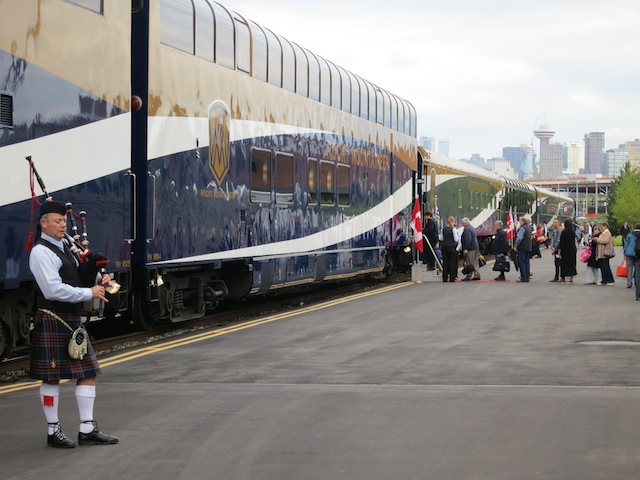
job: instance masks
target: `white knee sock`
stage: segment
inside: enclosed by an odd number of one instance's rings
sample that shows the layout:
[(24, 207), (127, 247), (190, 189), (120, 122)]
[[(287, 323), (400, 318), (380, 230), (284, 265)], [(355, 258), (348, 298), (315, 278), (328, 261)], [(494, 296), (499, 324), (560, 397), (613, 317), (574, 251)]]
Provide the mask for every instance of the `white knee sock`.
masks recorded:
[(42, 383), (39, 391), (44, 413), (48, 424), (48, 434), (51, 435), (54, 433), (55, 426), (59, 421), (58, 413), (59, 397), (59, 385), (55, 385)]
[(96, 394), (96, 389), (95, 385), (77, 385), (75, 389), (75, 394), (79, 412), (80, 420), (80, 424), (79, 431), (83, 433), (90, 433), (94, 427), (92, 423), (82, 423), (85, 422), (94, 420), (93, 412)]

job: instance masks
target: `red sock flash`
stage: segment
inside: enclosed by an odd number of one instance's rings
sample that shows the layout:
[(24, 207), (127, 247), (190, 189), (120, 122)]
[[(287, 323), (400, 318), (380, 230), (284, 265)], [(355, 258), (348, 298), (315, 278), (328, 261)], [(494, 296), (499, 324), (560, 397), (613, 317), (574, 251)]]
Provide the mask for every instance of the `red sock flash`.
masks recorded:
[(43, 406), (46, 407), (54, 407), (55, 405), (55, 397), (53, 396), (45, 396), (47, 395), (43, 396)]

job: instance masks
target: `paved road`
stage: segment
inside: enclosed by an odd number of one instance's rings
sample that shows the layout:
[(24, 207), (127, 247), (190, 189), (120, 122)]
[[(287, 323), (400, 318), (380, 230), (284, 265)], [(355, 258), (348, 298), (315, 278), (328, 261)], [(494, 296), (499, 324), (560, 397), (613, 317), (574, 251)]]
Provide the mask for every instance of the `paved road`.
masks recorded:
[[(531, 260), (535, 276), (530, 284), (487, 282), (444, 283), (430, 275), (426, 283), (395, 285), (385, 291), (326, 306), (312, 306), (297, 313), (271, 317), (236, 332), (205, 333), (175, 344), (101, 361), (105, 367), (99, 383), (96, 410), (102, 430), (120, 436), (120, 445), (60, 451), (45, 447), (44, 422), (35, 387), (12, 392), (0, 390), (0, 450), (3, 479), (43, 479), (55, 474), (61, 478), (148, 479), (294, 480), (513, 479), (637, 479), (640, 475), (640, 342), (640, 304), (621, 278), (613, 287), (584, 286), (583, 264), (573, 285), (551, 284), (552, 264), (547, 250), (542, 259)], [(77, 417), (72, 385), (62, 386), (61, 422), (70, 435), (76, 427)], [(625, 344), (590, 345), (597, 340), (632, 342)], [(481, 270), (484, 279), (496, 276), (487, 265)]]

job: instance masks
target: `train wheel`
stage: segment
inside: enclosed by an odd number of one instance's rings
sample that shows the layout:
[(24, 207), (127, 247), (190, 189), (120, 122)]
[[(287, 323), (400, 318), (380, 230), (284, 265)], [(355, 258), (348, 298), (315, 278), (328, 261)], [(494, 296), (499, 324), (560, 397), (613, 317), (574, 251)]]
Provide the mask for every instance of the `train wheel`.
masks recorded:
[(8, 336), (6, 327), (0, 321), (0, 360), (2, 360), (8, 352)]
[(150, 317), (149, 312), (145, 310), (143, 301), (139, 300), (140, 296), (135, 296), (133, 299), (134, 308), (133, 309), (133, 323), (136, 330), (148, 331), (153, 329), (156, 323), (154, 319)]

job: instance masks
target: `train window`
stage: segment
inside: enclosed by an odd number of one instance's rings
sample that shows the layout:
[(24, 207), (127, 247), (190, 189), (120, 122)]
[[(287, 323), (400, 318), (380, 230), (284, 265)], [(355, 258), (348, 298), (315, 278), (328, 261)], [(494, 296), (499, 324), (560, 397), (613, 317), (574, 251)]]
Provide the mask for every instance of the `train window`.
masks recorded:
[(253, 42), (253, 58), (252, 71), (253, 77), (266, 82), (267, 80), (267, 63), (268, 59), (267, 48), (267, 43), (265, 34), (261, 27), (253, 22), (249, 21)]
[(14, 128), (13, 118), (13, 114), (14, 110), (13, 105), (13, 95), (7, 94), (0, 94), (0, 128)]
[(296, 92), (300, 95), (306, 97), (308, 96), (308, 62), (307, 57), (303, 49), (296, 44), (292, 43), (293, 48), (295, 52), (296, 72)]
[[(368, 120), (376, 124), (377, 120), (377, 114), (376, 109), (377, 105), (376, 94), (372, 84), (365, 80), (365, 83), (368, 91), (369, 101), (369, 113)], [(382, 111), (380, 112), (381, 118), (383, 118), (384, 112)], [(367, 117), (362, 117), (365, 118)]]
[(337, 164), (337, 200), (338, 206), (348, 207), (350, 204), (351, 176), (350, 171), (350, 167), (347, 165), (343, 165)]
[(245, 20), (236, 15), (235, 18), (236, 50), (236, 61), (237, 69), (249, 74), (251, 73), (251, 36), (249, 27)]
[(259, 203), (271, 203), (271, 151), (257, 148), (252, 148), (251, 153), (251, 201)]
[(276, 168), (275, 183), (276, 203), (281, 204), (293, 204), (294, 180), (294, 161), (293, 163), (294, 158), (292, 154), (276, 153)]
[(307, 190), (308, 198), (308, 205), (316, 205), (318, 201), (318, 193), (317, 170), (317, 160), (309, 157), (308, 164), (308, 186)]
[(462, 209), (463, 205), (463, 191), (464, 190), (460, 189), (458, 191), (458, 208), (461, 209)]
[(327, 61), (330, 70), (331, 76), (331, 105), (336, 108), (341, 109), (341, 81), (340, 74), (336, 66), (332, 62)]
[(416, 137), (417, 133), (417, 116), (414, 107), (410, 104), (409, 103), (409, 107), (410, 129), (408, 133), (411, 137)]
[(318, 101), (320, 100), (320, 67), (317, 59), (314, 54), (305, 49), (308, 58), (309, 64), (309, 98)]
[(344, 112), (351, 113), (351, 81), (349, 76), (345, 70), (338, 66), (337, 68), (340, 74), (341, 80), (341, 97), (342, 109)]
[(373, 92), (375, 100), (375, 104), (376, 118), (378, 123), (382, 125), (384, 124), (385, 115), (386, 115), (384, 102), (384, 98), (381, 91), (379, 87), (372, 85)]
[(390, 128), (397, 131), (398, 129), (398, 104), (397, 99), (394, 95), (390, 95)]
[(82, 7), (97, 13), (103, 14), (103, 0), (65, 0), (68, 2)]
[(234, 40), (234, 27), (232, 19), (228, 11), (216, 3), (212, 3), (215, 19), (215, 47), (216, 51), (215, 60), (217, 64), (233, 69), (235, 68)]
[(317, 58), (319, 62), (320, 66), (320, 102), (326, 105), (331, 105), (331, 75), (328, 63), (323, 58), (318, 56)]
[(196, 10), (196, 55), (199, 57), (212, 62), (214, 61), (214, 25), (213, 12), (209, 4), (204, 0), (195, 0)]
[(296, 89), (296, 62), (294, 50), (290, 42), (283, 37), (279, 37), (280, 43), (282, 47), (282, 76), (283, 88), (291, 92), (295, 93)]
[(368, 118), (368, 106), (369, 108), (368, 91), (363, 80), (358, 77), (356, 77), (359, 86), (360, 98), (360, 117), (366, 119)]
[(268, 52), (268, 80), (270, 84), (280, 87), (282, 86), (282, 48), (279, 39), (274, 33), (267, 29), (264, 30), (267, 38)]
[(360, 116), (360, 84), (356, 76), (350, 73), (349, 72), (349, 76), (352, 90), (351, 97), (351, 113), (356, 116)]
[(326, 161), (320, 161), (320, 176), (319, 180), (320, 194), (320, 201), (321, 205), (334, 205), (335, 201), (334, 186), (333, 175), (334, 177), (334, 163)]
[(401, 133), (405, 133), (405, 123), (406, 107), (404, 102), (402, 99), (398, 99), (398, 125), (397, 130)]
[(192, 54), (194, 53), (194, 18), (193, 5), (190, 0), (163, 0), (161, 4), (161, 30), (160, 35), (161, 43), (183, 51)]

